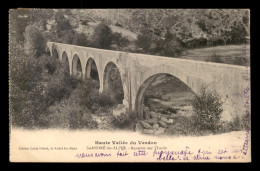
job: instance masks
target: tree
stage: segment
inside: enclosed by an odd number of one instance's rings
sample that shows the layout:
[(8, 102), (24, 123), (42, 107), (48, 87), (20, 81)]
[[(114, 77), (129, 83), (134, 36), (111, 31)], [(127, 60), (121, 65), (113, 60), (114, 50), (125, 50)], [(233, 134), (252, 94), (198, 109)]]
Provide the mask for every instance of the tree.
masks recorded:
[(119, 49), (124, 47), (128, 45), (130, 42), (127, 38), (128, 37), (123, 37), (121, 33), (116, 33), (118, 32), (114, 33), (113, 34), (113, 39), (112, 40), (113, 44), (115, 44)]
[(153, 35), (150, 30), (144, 27), (143, 27), (140, 34), (137, 36), (137, 40), (135, 42), (136, 46), (140, 48), (146, 52), (149, 52), (150, 48), (152, 44), (153, 39)]
[(75, 36), (73, 44), (80, 46), (85, 46), (86, 48), (89, 44), (87, 36), (83, 33), (76, 33), (76, 36)]
[(92, 46), (96, 48), (106, 49), (110, 49), (111, 48), (112, 40), (113, 36), (111, 28), (106, 25), (102, 23), (100, 23), (100, 24), (96, 26), (94, 32), (92, 36), (91, 45)]
[(56, 41), (63, 43), (69, 44), (73, 44), (73, 43), (76, 33), (74, 30), (74, 29), (69, 20), (65, 17), (63, 12), (62, 11), (58, 11), (60, 12), (57, 12), (54, 18), (55, 18), (56, 24), (55, 28), (57, 40)]
[(205, 86), (202, 86), (198, 95), (195, 95), (195, 97), (192, 103), (194, 113), (192, 117), (193, 122), (195, 127), (200, 131), (205, 131), (209, 130), (213, 132), (217, 132), (220, 126), (220, 120), (221, 114), (223, 111), (222, 104), (223, 106), (223, 101), (222, 101), (220, 96), (215, 92), (208, 91)]
[(154, 54), (159, 55), (172, 57), (176, 57), (176, 56), (181, 54), (184, 49), (181, 44), (180, 40), (177, 38), (176, 34), (172, 34), (168, 29), (166, 33), (164, 39), (159, 39), (155, 40), (156, 44), (151, 50)]

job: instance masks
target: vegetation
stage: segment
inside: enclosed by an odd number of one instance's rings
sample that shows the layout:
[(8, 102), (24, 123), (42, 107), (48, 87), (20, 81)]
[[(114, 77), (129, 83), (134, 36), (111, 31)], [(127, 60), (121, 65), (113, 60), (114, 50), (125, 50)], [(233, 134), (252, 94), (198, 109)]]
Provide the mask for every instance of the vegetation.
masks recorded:
[(193, 108), (195, 114), (193, 116), (193, 120), (196, 125), (197, 130), (209, 130), (213, 132), (217, 132), (219, 128), (220, 121), (220, 117), (223, 110), (222, 107), (223, 102), (220, 97), (216, 92), (211, 92), (206, 90), (206, 87), (202, 87), (199, 95), (196, 95), (192, 104)]
[(193, 108), (193, 112), (192, 116), (187, 117), (183, 116), (178, 117), (176, 121), (177, 122), (179, 123), (178, 127), (174, 129), (176, 129), (177, 130), (172, 130), (172, 133), (177, 134), (177, 133), (187, 135), (197, 135), (195, 136), (202, 135), (213, 134), (217, 133), (222, 132), (223, 128), (223, 124), (220, 119), (221, 114), (223, 110), (222, 108), (223, 102), (219, 95), (215, 92), (208, 91), (205, 86), (202, 86), (202, 87), (199, 94), (195, 96), (195, 97), (192, 103)]
[(96, 27), (93, 35), (91, 41), (92, 39), (91, 43), (91, 47), (92, 46), (96, 48), (106, 49), (110, 49), (111, 48), (112, 40), (113, 37), (111, 36), (113, 35), (111, 29), (106, 25), (102, 23), (100, 24)]
[(242, 50), (244, 46), (242, 45), (232, 45), (208, 47), (203, 48), (191, 49), (187, 50), (187, 54), (185, 55), (181, 55), (180, 58), (185, 59), (195, 60), (204, 61), (213, 62), (212, 59), (214, 55), (213, 52), (215, 52), (217, 56), (218, 57), (219, 57), (222, 62), (226, 64), (241, 65), (247, 66), (250, 65), (250, 45), (248, 44), (244, 47), (246, 48), (246, 52), (243, 52)]
[(124, 113), (120, 114), (122, 115), (117, 116), (113, 116), (112, 120), (111, 122), (114, 127), (120, 129), (133, 130), (135, 125), (137, 122), (137, 120), (134, 114)]
[[(167, 10), (161, 9), (152, 11), (148, 10), (126, 10), (125, 14), (129, 15), (116, 21), (117, 26), (127, 29), (139, 35), (136, 40), (131, 40), (122, 33), (113, 32), (109, 26), (112, 22), (105, 18), (97, 19), (94, 14), (92, 19), (82, 20), (82, 25), (90, 27), (92, 22), (99, 23), (93, 28), (94, 32), (89, 35), (77, 30), (80, 19), (80, 14), (72, 10), (30, 10), (20, 9), (10, 11), (10, 76), (10, 102), (11, 122), (13, 126), (31, 128), (57, 127), (74, 129), (79, 128), (96, 128), (97, 124), (91, 117), (92, 113), (106, 112), (123, 100), (122, 88), (116, 83), (111, 85), (116, 91), (114, 95), (99, 92), (97, 82), (93, 80), (83, 80), (69, 75), (67, 68), (56, 59), (45, 53), (45, 46), (47, 41), (52, 41), (83, 46), (143, 53), (166, 56), (179, 57), (186, 49), (190, 49), (207, 46), (237, 44), (246, 42), (249, 34), (249, 15), (247, 10)], [(221, 123), (219, 118), (222, 111), (221, 107), (222, 103), (220, 98), (215, 94), (202, 90), (201, 94), (195, 98), (193, 105), (195, 113), (190, 120), (186, 120), (182, 125), (187, 133), (194, 131), (201, 132), (205, 130), (215, 132), (230, 127), (234, 130), (250, 127), (243, 119), (238, 118), (230, 123)], [(113, 118), (112, 122), (116, 128), (131, 128), (135, 120), (125, 113), (120, 116)], [(221, 62), (220, 55), (216, 53), (212, 55), (212, 62)], [(119, 76), (116, 72), (111, 72), (109, 81), (118, 80)], [(168, 108), (162, 111), (176, 113), (178, 109)], [(243, 61), (237, 58), (236, 64), (243, 65)]]

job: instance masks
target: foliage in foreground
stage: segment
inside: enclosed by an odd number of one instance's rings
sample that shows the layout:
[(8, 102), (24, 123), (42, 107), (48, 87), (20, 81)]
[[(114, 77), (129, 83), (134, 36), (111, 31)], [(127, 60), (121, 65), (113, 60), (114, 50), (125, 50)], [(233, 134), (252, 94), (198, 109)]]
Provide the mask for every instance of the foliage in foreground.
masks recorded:
[(193, 115), (189, 117), (185, 117), (183, 116), (178, 118), (178, 123), (179, 123), (178, 127), (174, 130), (170, 130), (170, 134), (191, 135), (196, 136), (213, 134), (230, 132), (233, 131), (239, 131), (244, 130), (251, 129), (250, 122), (251, 118), (247, 115), (243, 115), (242, 117), (236, 116), (233, 120), (229, 121), (221, 121), (220, 116), (223, 110), (222, 108), (223, 102), (218, 94), (214, 92), (209, 91), (203, 86), (200, 91), (200, 94), (196, 95), (192, 103), (194, 111)]
[(49, 121), (48, 126), (48, 127), (55, 128), (59, 128), (78, 129), (83, 128), (92, 129), (97, 128), (97, 124), (91, 117), (91, 112), (86, 108), (84, 109), (76, 103), (71, 100), (73, 99), (68, 99), (49, 107), (48, 112), (50, 113), (49, 114), (46, 119)]
[(222, 108), (223, 102), (219, 95), (215, 92), (208, 91), (205, 86), (202, 86), (202, 87), (199, 94), (195, 95), (195, 96), (192, 102), (193, 110), (194, 111), (191, 117), (185, 117), (183, 116), (178, 118), (179, 125), (177, 129), (178, 130), (172, 130), (172, 134), (178, 132), (183, 135), (204, 135), (218, 133), (220, 130), (222, 125), (221, 124), (221, 114), (223, 110)]
[(44, 119), (47, 114), (48, 107), (60, 101), (65, 98), (68, 98), (70, 94), (75, 87), (77, 81), (75, 78), (68, 75), (68, 71), (55, 59), (47, 55), (43, 55), (37, 58), (32, 56), (28, 56), (21, 52), (17, 57), (13, 57), (11, 64), (10, 77), (10, 107), (12, 114), (11, 121), (14, 126), (31, 127), (45, 127), (48, 125), (47, 120)]
[(192, 103), (194, 114), (192, 118), (195, 126), (196, 126), (196, 129), (201, 130), (209, 130), (213, 132), (217, 132), (218, 131), (220, 122), (221, 114), (223, 111), (222, 107), (223, 103), (224, 103), (219, 95), (215, 92), (213, 92), (206, 90), (206, 87), (202, 86), (201, 90), (199, 95), (195, 95), (195, 97)]
[(111, 120), (112, 125), (116, 128), (121, 129), (133, 130), (136, 123), (137, 123), (137, 119), (134, 114), (131, 114), (127, 112), (126, 113), (122, 113), (118, 116), (113, 116), (112, 118), (112, 122)]

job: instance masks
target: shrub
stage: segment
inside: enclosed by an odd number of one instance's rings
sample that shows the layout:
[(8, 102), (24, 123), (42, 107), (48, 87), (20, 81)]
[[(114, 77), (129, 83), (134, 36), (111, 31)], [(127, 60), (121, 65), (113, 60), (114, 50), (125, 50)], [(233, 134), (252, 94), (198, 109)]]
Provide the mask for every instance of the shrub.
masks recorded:
[(231, 26), (231, 31), (228, 33), (230, 37), (230, 43), (237, 44), (244, 43), (248, 40), (245, 38), (249, 35), (248, 34), (245, 28), (242, 24), (233, 24), (235, 25)]
[(45, 127), (48, 125), (48, 121), (46, 118), (47, 109), (52, 105), (59, 102), (64, 98), (68, 98), (70, 94), (75, 87), (73, 87), (75, 83), (77, 84), (76, 80), (65, 72), (64, 66), (59, 63), (57, 59), (52, 58), (47, 55), (42, 55), (37, 59), (33, 57), (25, 55), (21, 52), (19, 57), (13, 57), (11, 62), (11, 66), (15, 69), (10, 70), (11, 91), (10, 92), (10, 106), (12, 113), (12, 124), (16, 126), (29, 127)]
[(89, 44), (87, 36), (83, 33), (76, 33), (73, 44), (80, 46), (85, 46), (86, 48)]
[(142, 28), (141, 33), (137, 36), (137, 40), (135, 42), (136, 46), (142, 49), (142, 51), (143, 49), (145, 53), (148, 53), (150, 50), (151, 45), (153, 41), (153, 36), (151, 32), (147, 29), (146, 28)]
[(58, 38), (62, 37), (64, 34), (61, 32), (68, 30), (72, 30), (73, 28), (68, 19), (66, 19), (63, 12), (62, 11), (58, 11), (55, 15), (54, 17), (56, 24), (55, 30), (56, 28)]
[(97, 100), (96, 101), (99, 105), (103, 107), (107, 106), (111, 107), (116, 104), (115, 103), (111, 98), (110, 95), (102, 93), (101, 93)]
[(44, 54), (40, 56), (38, 60), (38, 62), (39, 66), (43, 69), (42, 70), (47, 72), (48, 74), (53, 75), (56, 70), (57, 66), (59, 63), (58, 59), (54, 58), (49, 55), (45, 54)]
[(220, 96), (215, 92), (213, 92), (207, 91), (205, 86), (202, 86), (201, 90), (199, 95), (195, 95), (194, 99), (192, 102), (194, 113), (192, 117), (192, 121), (193, 123), (196, 127), (198, 131), (207, 131), (217, 132), (220, 126), (220, 118), (221, 114), (223, 111), (222, 107), (223, 103)]
[(181, 55), (184, 50), (184, 49), (180, 41), (176, 36), (175, 34), (171, 34), (168, 30), (165, 36), (165, 39), (158, 39), (158, 38), (153, 40), (153, 42), (150, 47), (150, 52), (153, 54), (158, 55), (171, 57), (175, 57)]
[(177, 121), (174, 121), (178, 123), (178, 126), (176, 127), (169, 127), (169, 133), (173, 135), (183, 135), (194, 136), (198, 136), (202, 134), (206, 134), (204, 133), (206, 132), (202, 133), (202, 131), (198, 131), (198, 130), (195, 123), (194, 122), (191, 117), (189, 117), (180, 116)]
[(38, 84), (42, 79), (42, 68), (38, 64), (37, 59), (32, 56), (26, 55), (21, 49), (16, 47), (11, 47), (13, 48), (10, 55), (10, 66), (9, 73), (10, 91), (9, 95), (10, 101), (10, 120), (13, 126), (17, 126), (32, 127), (34, 126), (37, 118), (34, 115), (34, 111), (38, 111), (44, 108), (44, 103), (39, 104), (36, 106), (30, 106), (37, 101), (34, 99), (37, 98), (41, 99), (40, 90), (39, 92), (35, 91), (42, 88)]
[(77, 88), (74, 93), (75, 99), (77, 99), (77, 103), (84, 108), (88, 108), (91, 109), (93, 105), (93, 104), (97, 104), (101, 107), (110, 107), (114, 105), (115, 103), (108, 94), (102, 93), (100, 94), (97, 87), (98, 82), (94, 80), (90, 79), (88, 79), (79, 83)]
[(124, 129), (133, 130), (134, 128), (134, 126), (137, 121), (135, 117), (136, 116), (128, 113), (121, 113), (121, 115), (119, 116), (113, 116), (112, 120), (111, 122), (113, 126), (120, 129)]
[(64, 15), (65, 13), (61, 11), (59, 11), (55, 14), (54, 18), (56, 23), (55, 27), (55, 31), (53, 37), (54, 35), (56, 39), (55, 42), (59, 42), (69, 44), (73, 44), (74, 42), (75, 36), (76, 38), (76, 33), (73, 27), (70, 22)]
[(85, 128), (94, 129), (92, 128), (97, 128), (97, 123), (91, 118), (91, 114), (88, 110), (84, 110), (70, 99), (66, 100), (61, 103), (58, 103), (50, 107), (48, 112), (50, 113), (48, 117), (49, 125), (50, 127), (59, 128), (68, 128), (72, 129)]
[(42, 70), (42, 69), (38, 64), (38, 60), (32, 57), (29, 57), (22, 52), (23, 51), (18, 51), (19, 53), (20, 54), (16, 57), (12, 57), (12, 59), (10, 59), (10, 80), (12, 83), (12, 85), (16, 86), (23, 91), (31, 91), (37, 84), (42, 78), (41, 76)]
[(96, 26), (94, 32), (92, 36), (91, 46), (95, 47), (96, 48), (106, 49), (110, 49), (112, 42), (112, 37), (113, 39), (112, 34), (113, 36), (112, 31), (112, 30), (106, 25), (102, 23), (100, 23), (100, 24)]
[(113, 33), (113, 40), (112, 38), (113, 44), (118, 45), (116, 46), (120, 49), (117, 49), (120, 50), (122, 48), (127, 46), (130, 42), (127, 38), (128, 37), (123, 37), (121, 33)]

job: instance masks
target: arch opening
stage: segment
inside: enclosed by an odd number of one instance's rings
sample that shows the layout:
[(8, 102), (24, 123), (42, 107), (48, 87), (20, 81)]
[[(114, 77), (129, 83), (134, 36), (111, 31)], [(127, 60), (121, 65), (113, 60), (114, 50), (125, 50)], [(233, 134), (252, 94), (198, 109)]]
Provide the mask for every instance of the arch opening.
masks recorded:
[(47, 48), (46, 53), (48, 56), (51, 56), (50, 50), (48, 46)]
[(103, 90), (103, 93), (109, 96), (114, 103), (117, 104), (123, 104), (124, 95), (123, 86), (119, 70), (117, 66), (112, 62), (109, 62), (106, 66), (104, 72)]
[(82, 77), (82, 69), (81, 62), (78, 56), (79, 55), (74, 55), (72, 62), (72, 71), (73, 75), (75, 75), (81, 77)]
[(192, 109), (191, 102), (194, 97), (194, 93), (189, 86), (176, 77), (169, 74), (161, 73), (152, 76), (145, 80), (139, 89), (136, 97), (135, 104), (135, 110), (138, 115), (140, 119), (149, 119), (150, 115), (148, 114), (152, 111), (156, 113), (167, 114), (171, 114), (178, 110), (186, 112), (188, 116), (192, 113)]
[(57, 59), (59, 58), (58, 51), (55, 49), (53, 49), (53, 56), (56, 60)]
[(64, 69), (65, 74), (68, 75), (69, 75), (70, 71), (68, 57), (66, 53), (67, 52), (63, 52), (62, 57), (62, 65)]
[(90, 79), (94, 82), (96, 86), (95, 86), (98, 90), (100, 87), (100, 82), (99, 78), (98, 71), (96, 64), (93, 58), (92, 58), (88, 59), (88, 60), (86, 64), (86, 70), (85, 74), (86, 72), (85, 77), (86, 79)]

